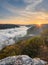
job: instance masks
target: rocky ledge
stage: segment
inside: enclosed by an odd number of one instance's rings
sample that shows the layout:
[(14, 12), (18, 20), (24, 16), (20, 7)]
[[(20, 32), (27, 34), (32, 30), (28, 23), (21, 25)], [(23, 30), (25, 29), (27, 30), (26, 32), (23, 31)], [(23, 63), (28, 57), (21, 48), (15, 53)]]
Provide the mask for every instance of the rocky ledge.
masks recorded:
[(38, 58), (33, 58), (33, 59), (26, 55), (18, 55), (20, 56), (16, 56), (8, 57), (4, 59), (0, 60), (0, 65), (47, 65), (47, 62), (42, 60)]

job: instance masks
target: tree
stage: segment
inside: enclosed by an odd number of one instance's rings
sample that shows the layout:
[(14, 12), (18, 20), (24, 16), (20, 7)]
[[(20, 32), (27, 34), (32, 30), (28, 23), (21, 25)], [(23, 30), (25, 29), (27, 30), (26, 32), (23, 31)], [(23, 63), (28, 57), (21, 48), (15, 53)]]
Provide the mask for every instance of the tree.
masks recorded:
[(41, 38), (42, 37), (44, 42), (48, 47), (48, 29), (44, 30), (41, 34)]
[(29, 45), (27, 45), (25, 46), (22, 51), (22, 54), (27, 55), (29, 55), (31, 57), (37, 57), (40, 53), (40, 48), (43, 42), (40, 37), (35, 37), (31, 39), (30, 39), (25, 43)]

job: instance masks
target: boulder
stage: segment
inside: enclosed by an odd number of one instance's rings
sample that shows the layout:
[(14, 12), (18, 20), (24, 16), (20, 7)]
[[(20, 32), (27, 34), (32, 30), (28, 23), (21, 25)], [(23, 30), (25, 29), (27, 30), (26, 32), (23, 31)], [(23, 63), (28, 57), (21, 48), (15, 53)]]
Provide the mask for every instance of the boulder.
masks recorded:
[(0, 60), (0, 65), (46, 65), (47, 63), (47, 62), (42, 60), (38, 58), (33, 58), (33, 59), (26, 55), (18, 55), (20, 56), (16, 56), (8, 57), (4, 59)]

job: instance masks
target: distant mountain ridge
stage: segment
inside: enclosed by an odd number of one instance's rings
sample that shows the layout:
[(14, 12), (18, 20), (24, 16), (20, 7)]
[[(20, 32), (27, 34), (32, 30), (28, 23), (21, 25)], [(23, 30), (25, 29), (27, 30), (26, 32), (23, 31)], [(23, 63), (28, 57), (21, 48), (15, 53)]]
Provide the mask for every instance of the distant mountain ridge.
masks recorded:
[(0, 29), (5, 29), (12, 28), (19, 27), (19, 25), (11, 24), (0, 24)]
[(39, 34), (44, 30), (48, 29), (48, 24), (44, 24), (40, 26), (36, 25), (33, 25), (29, 28), (27, 32), (29, 33), (27, 34), (33, 34), (38, 35)]
[[(6, 29), (18, 27), (23, 26), (29, 27), (32, 26), (31, 28), (33, 29), (38, 27), (37, 26), (36, 24), (28, 25), (23, 25), (11, 24), (0, 24), (0, 29)], [(44, 29), (48, 28), (48, 24), (42, 24), (42, 26)]]

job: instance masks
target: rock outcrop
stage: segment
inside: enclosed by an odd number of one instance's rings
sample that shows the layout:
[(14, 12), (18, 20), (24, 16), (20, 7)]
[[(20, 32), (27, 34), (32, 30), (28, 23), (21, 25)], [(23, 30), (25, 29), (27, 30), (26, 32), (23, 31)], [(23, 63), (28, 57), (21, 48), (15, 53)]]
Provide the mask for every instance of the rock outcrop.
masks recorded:
[(38, 59), (40, 58), (35, 58), (33, 59), (26, 55), (18, 55), (20, 56), (16, 56), (8, 57), (4, 59), (0, 60), (0, 65), (46, 65), (47, 63), (48, 62)]

